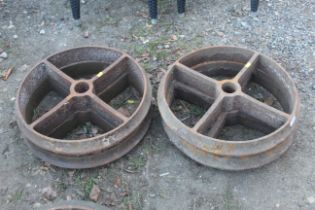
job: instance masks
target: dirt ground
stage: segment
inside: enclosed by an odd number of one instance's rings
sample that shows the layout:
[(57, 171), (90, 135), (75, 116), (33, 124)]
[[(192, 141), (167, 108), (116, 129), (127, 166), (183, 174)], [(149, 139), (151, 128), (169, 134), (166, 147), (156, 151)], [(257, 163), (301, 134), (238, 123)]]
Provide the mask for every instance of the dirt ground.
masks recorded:
[[(209, 209), (227, 210), (242, 209), (250, 210), (254, 209), (315, 210), (315, 41), (315, 0), (278, 1), (262, 0), (258, 12), (254, 14), (249, 11), (249, 0), (188, 0), (186, 17), (179, 17), (176, 13), (176, 1), (168, 0), (161, 0), (159, 23), (153, 27), (149, 23), (145, 0), (85, 0), (82, 6), (82, 27), (77, 27), (72, 19), (68, 1), (30, 0), (0, 0), (0, 48), (7, 53), (7, 59), (1, 59), (0, 67), (1, 71), (14, 65), (14, 71), (7, 81), (0, 81), (0, 209), (7, 210), (35, 209), (51, 202), (43, 196), (43, 189), (50, 186), (57, 194), (52, 196), (53, 202), (61, 200), (89, 200), (89, 194), (93, 185), (98, 185), (101, 191), (98, 203), (109, 209), (124, 209), (128, 210)], [(177, 58), (193, 49), (213, 45), (232, 45), (246, 47), (263, 53), (273, 58), (285, 68), (295, 81), (300, 92), (301, 104), (300, 126), (294, 144), (280, 159), (259, 169), (237, 172), (226, 172), (202, 166), (189, 159), (170, 143), (161, 125), (161, 121), (155, 105), (153, 109), (153, 122), (145, 138), (132, 152), (110, 165), (90, 170), (66, 170), (51, 166), (34, 157), (23, 140), (14, 118), (14, 105), (17, 89), (22, 79), (34, 64), (50, 54), (69, 48), (84, 45), (100, 45), (118, 48), (137, 58), (150, 77), (156, 94), (156, 88), (163, 71)]]

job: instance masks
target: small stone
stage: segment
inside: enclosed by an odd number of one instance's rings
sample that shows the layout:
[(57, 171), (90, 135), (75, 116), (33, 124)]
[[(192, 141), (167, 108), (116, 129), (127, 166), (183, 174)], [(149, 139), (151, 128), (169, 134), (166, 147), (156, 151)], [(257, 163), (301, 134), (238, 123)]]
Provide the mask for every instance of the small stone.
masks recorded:
[(37, 202), (33, 204), (33, 208), (38, 208), (42, 205), (41, 204)]
[(101, 191), (99, 187), (99, 186), (94, 184), (90, 192), (89, 197), (91, 200), (96, 202), (98, 199)]
[(70, 178), (74, 178), (73, 177), (75, 173), (75, 170), (71, 171), (69, 171), (68, 174)]
[(0, 58), (7, 59), (8, 58), (8, 54), (6, 52), (2, 52), (0, 55)]
[(315, 90), (315, 83), (312, 87), (313, 90)]
[(18, 38), (18, 35), (13, 35), (13, 38), (16, 39)]
[(171, 38), (173, 41), (177, 41), (178, 39), (179, 38), (175, 35), (172, 35)]
[(91, 130), (91, 132), (94, 136), (97, 135), (98, 131), (98, 129), (94, 127), (92, 127)]
[(314, 204), (315, 202), (315, 196), (311, 196), (307, 198), (307, 202), (310, 204)]
[(10, 23), (8, 27), (6, 28), (11, 29), (15, 27), (12, 22), (11, 20)]
[(218, 31), (216, 32), (218, 36), (223, 37), (226, 35), (222, 32), (220, 31)]
[(245, 22), (242, 21), (241, 24), (243, 28), (248, 29), (249, 27), (249, 25)]
[(0, 53), (2, 53), (4, 51), (1, 47), (0, 49)]
[(280, 206), (280, 204), (278, 202), (276, 205), (276, 208), (279, 208)]
[(45, 198), (48, 200), (52, 201), (53, 200), (57, 197), (57, 192), (50, 186), (48, 187), (47, 187), (42, 190), (42, 194), (44, 197)]
[(27, 70), (29, 66), (26, 64), (25, 64), (18, 68), (19, 71), (23, 71), (22, 72)]
[(169, 49), (170, 48), (170, 44), (169, 46), (168, 44), (164, 46), (165, 49)]
[(38, 32), (43, 35), (44, 34), (46, 33), (44, 29), (42, 29)]
[(88, 31), (85, 31), (83, 35), (84, 38), (89, 38), (90, 35)]

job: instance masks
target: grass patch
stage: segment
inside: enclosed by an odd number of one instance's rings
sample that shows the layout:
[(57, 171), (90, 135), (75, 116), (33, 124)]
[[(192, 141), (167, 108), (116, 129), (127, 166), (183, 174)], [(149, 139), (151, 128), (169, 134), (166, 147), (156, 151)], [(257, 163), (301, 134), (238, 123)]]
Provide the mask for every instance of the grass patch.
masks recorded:
[(226, 188), (225, 193), (223, 199), (223, 209), (226, 210), (241, 210), (243, 209), (240, 203), (238, 202), (240, 201), (235, 200), (235, 199), (231, 190), (228, 186), (227, 189)]
[(133, 158), (130, 158), (129, 165), (128, 164), (128, 169), (135, 171), (139, 171), (140, 170), (145, 166), (146, 162), (146, 158), (142, 155), (139, 155)]
[(136, 192), (132, 194), (132, 195), (125, 198), (124, 199), (123, 201), (124, 205), (124, 209), (127, 210), (131, 210), (129, 209), (136, 210), (142, 210), (143, 208), (143, 196), (140, 192)]
[(22, 199), (24, 190), (23, 189), (19, 189), (17, 190), (16, 190), (9, 200), (10, 203), (14, 203), (20, 201)]
[(96, 184), (95, 180), (98, 175), (99, 174), (91, 174), (85, 175), (81, 172), (77, 171), (75, 175), (75, 181), (76, 185), (81, 187), (82, 188), (83, 188), (84, 195), (87, 197), (89, 197), (89, 195), (92, 189), (94, 184)]
[(91, 191), (94, 184), (94, 180), (93, 179), (89, 177), (85, 183), (84, 184), (84, 193), (86, 197), (88, 197)]

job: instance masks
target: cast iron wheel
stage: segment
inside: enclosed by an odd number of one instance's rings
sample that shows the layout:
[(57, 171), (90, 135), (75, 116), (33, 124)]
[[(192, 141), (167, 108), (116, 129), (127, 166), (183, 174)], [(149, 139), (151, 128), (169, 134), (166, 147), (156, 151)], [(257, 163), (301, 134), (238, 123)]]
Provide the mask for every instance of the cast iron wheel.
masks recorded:
[(89, 168), (103, 165), (112, 162), (129, 152), (144, 136), (149, 126), (150, 118), (149, 113), (151, 102), (151, 87), (143, 69), (129, 55), (114, 49), (98, 47), (83, 47), (64, 51), (48, 57), (35, 66), (24, 79), (18, 91), (16, 105), (17, 121), (20, 129), (25, 136), (28, 144), (35, 154), (42, 159), (54, 165), (66, 168)]
[[(294, 131), (296, 130), (300, 104), (297, 90), (294, 83), (285, 70), (274, 61), (266, 56), (250, 50), (234, 47), (210, 47), (195, 51), (176, 61), (170, 68), (161, 81), (158, 93), (158, 105), (163, 121), (164, 127), (171, 141), (182, 151), (191, 158), (202, 164), (220, 169), (233, 170), (241, 170), (259, 167), (276, 159), (288, 149), (294, 138)], [(269, 105), (252, 97), (248, 87), (251, 83), (260, 85), (280, 103)], [(225, 133), (231, 131), (224, 128), (235, 129), (234, 127), (246, 130), (245, 137), (236, 137), (233, 132), (231, 137)], [(185, 113), (196, 113), (196, 109), (198, 116), (192, 116)], [(246, 137), (254, 129), (252, 137)]]

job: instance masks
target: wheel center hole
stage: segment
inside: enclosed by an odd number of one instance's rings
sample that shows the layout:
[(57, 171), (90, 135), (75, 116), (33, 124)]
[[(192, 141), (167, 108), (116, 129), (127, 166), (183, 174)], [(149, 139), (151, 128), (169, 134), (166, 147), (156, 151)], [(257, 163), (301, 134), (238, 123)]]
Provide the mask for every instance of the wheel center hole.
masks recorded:
[(81, 82), (75, 85), (75, 88), (74, 88), (77, 93), (83, 93), (89, 90), (89, 86), (88, 83), (84, 82)]
[(236, 85), (230, 82), (226, 82), (228, 83), (224, 83), (222, 86), (222, 90), (227, 93), (234, 93), (236, 90)]

